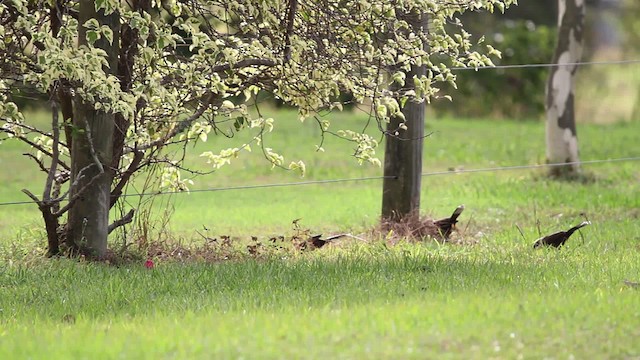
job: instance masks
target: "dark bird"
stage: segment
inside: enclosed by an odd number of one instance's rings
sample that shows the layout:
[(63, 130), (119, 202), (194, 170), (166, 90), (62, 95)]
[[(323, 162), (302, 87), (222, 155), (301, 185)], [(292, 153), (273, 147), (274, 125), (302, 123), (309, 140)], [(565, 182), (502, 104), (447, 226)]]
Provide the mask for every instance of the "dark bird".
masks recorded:
[(564, 245), (571, 235), (577, 230), (592, 223), (589, 221), (584, 221), (578, 225), (573, 227), (566, 231), (560, 231), (543, 237), (535, 241), (533, 245), (534, 248), (537, 248), (541, 246), (552, 246), (558, 248)]
[(455, 227), (456, 223), (458, 222), (457, 219), (464, 210), (464, 205), (458, 206), (450, 217), (434, 221), (434, 223), (438, 228), (441, 235), (445, 239), (449, 237)]
[(346, 236), (348, 234), (342, 234), (330, 236), (324, 239), (321, 239), (322, 235), (323, 234), (318, 234), (320, 235), (315, 235), (310, 237), (308, 241), (311, 244), (311, 248), (320, 248), (322, 247), (333, 240)]

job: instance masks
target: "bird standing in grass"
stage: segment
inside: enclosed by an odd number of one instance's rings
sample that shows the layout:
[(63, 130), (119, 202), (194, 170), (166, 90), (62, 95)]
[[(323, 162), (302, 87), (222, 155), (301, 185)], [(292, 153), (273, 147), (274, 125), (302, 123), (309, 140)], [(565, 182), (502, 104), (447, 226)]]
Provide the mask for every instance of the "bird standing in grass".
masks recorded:
[(552, 246), (558, 248), (564, 245), (571, 235), (577, 230), (592, 223), (589, 221), (584, 221), (578, 225), (573, 227), (566, 231), (560, 231), (543, 237), (535, 241), (533, 245), (534, 248), (537, 248), (541, 246)]
[(464, 209), (464, 205), (458, 206), (450, 217), (434, 221), (434, 223), (438, 228), (441, 236), (445, 239), (447, 239), (454, 229), (457, 222), (457, 218), (460, 216)]

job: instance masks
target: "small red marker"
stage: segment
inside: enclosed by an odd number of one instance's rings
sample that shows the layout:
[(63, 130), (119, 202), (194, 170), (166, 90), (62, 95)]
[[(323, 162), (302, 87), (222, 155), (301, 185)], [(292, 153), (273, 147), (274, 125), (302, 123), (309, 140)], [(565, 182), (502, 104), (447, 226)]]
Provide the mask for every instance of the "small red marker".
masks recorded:
[(147, 269), (152, 269), (154, 267), (154, 263), (151, 259), (147, 259), (144, 265)]

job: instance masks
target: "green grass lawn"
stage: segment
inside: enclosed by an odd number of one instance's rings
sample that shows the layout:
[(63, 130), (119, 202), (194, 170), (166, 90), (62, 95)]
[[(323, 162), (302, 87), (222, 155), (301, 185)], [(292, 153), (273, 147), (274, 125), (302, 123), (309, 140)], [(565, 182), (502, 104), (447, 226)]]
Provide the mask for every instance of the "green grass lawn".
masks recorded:
[[(156, 198), (156, 208), (173, 208), (170, 230), (175, 238), (187, 241), (200, 239), (196, 232), (206, 226), (214, 235), (263, 236), (292, 233), (291, 220), (301, 218), (302, 225), (320, 233), (347, 232), (372, 239), (370, 243), (347, 239), (336, 245), (306, 254), (292, 254), (260, 260), (247, 259), (216, 263), (158, 261), (151, 271), (137, 263), (116, 267), (70, 260), (41, 258), (34, 244), (43, 245), (38, 214), (33, 204), (0, 208), (0, 358), (420, 358), (637, 358), (640, 354), (640, 289), (625, 285), (623, 280), (640, 281), (640, 172), (637, 161), (585, 166), (592, 181), (581, 183), (547, 180), (542, 169), (429, 176), (423, 178), (423, 212), (442, 217), (464, 202), (465, 207), (455, 244), (420, 243), (389, 246), (368, 231), (377, 223), (381, 198), (381, 180), (315, 185), (190, 193)], [(434, 132), (425, 142), (424, 172), (544, 163), (544, 127), (542, 123), (477, 120), (428, 120), (428, 130)], [(255, 150), (212, 175), (197, 178), (193, 189), (382, 175), (379, 168), (358, 165), (350, 156), (351, 144), (328, 139), (323, 153), (314, 152), (319, 133), (312, 123), (299, 124), (292, 112), (280, 112), (269, 145), (292, 160), (304, 159), (309, 169), (306, 179), (268, 166)], [(607, 125), (579, 124), (581, 158), (585, 160), (640, 156), (640, 121)], [(0, 145), (0, 168), (16, 170), (0, 172), (0, 202), (25, 200), (22, 187), (40, 194), (42, 177), (20, 154), (28, 150), (7, 141)], [(586, 217), (594, 223), (573, 237), (562, 251), (530, 249), (540, 227), (542, 233), (566, 229)], [(214, 150), (233, 144), (216, 138), (191, 150), (187, 162), (204, 170), (205, 166), (197, 155), (208, 149)], [(364, 118), (351, 114), (338, 114), (333, 123), (353, 127)]]

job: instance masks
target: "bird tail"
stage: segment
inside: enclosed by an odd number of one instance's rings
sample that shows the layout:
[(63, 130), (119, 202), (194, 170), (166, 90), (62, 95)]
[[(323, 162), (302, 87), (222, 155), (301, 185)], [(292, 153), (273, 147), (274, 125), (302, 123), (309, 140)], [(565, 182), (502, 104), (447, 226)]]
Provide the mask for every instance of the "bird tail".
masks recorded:
[(454, 222), (456, 221), (463, 211), (465, 207), (464, 205), (459, 205), (455, 210), (450, 218), (451, 221)]
[(349, 234), (336, 234), (338, 235), (333, 235), (326, 238), (325, 241), (329, 241), (341, 238), (346, 236)]
[(581, 228), (591, 224), (591, 222), (589, 221), (583, 221), (583, 222), (573, 227), (567, 231), (570, 235), (571, 234), (577, 230)]

